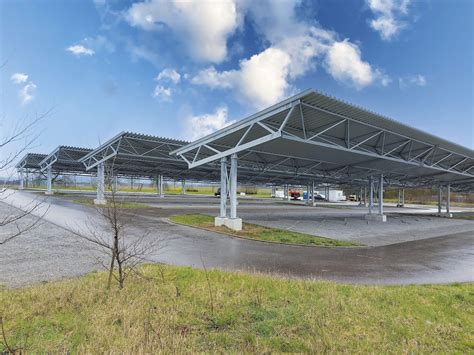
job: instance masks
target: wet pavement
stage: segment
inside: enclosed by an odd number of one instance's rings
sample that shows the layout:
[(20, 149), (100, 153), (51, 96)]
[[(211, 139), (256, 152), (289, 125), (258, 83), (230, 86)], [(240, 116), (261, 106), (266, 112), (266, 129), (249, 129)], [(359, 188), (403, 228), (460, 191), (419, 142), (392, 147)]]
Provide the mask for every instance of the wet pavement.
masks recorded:
[[(199, 199), (187, 199), (186, 206), (177, 198), (165, 199), (165, 203), (160, 202), (160, 208), (151, 208), (140, 210), (134, 216), (134, 228), (138, 231), (149, 231), (148, 238), (155, 238), (161, 246), (147, 257), (149, 261), (197, 267), (214, 267), (226, 270), (240, 270), (269, 273), (292, 277), (335, 280), (341, 282), (376, 284), (441, 283), (474, 281), (474, 237), (472, 232), (448, 233), (444, 236), (377, 247), (349, 248), (325, 248), (282, 245), (236, 238), (202, 230), (173, 224), (168, 221), (167, 216), (177, 213), (207, 212), (214, 213), (217, 209), (217, 201), (206, 207)], [(82, 224), (86, 221), (94, 221), (97, 217), (96, 212), (91, 208), (72, 203), (61, 197), (48, 197), (44, 207), (49, 209), (44, 221), (66, 229), (76, 228), (86, 230)], [(41, 268), (48, 268), (48, 262), (51, 258), (51, 272), (39, 271), (35, 260), (22, 259), (19, 263), (28, 263), (30, 272), (28, 280), (34, 279), (38, 281), (60, 278), (62, 274), (57, 262), (58, 257), (57, 253), (50, 253), (62, 239), (58, 238), (46, 238), (36, 251), (42, 262)], [(257, 210), (281, 209), (276, 202), (269, 201), (252, 201), (240, 201), (241, 212), (250, 214)], [(0, 252), (0, 275), (15, 269), (10, 266), (7, 271), (5, 265), (5, 255), (19, 252), (26, 246), (18, 241), (11, 247), (5, 245)], [(19, 207), (31, 198), (31, 193), (20, 192), (11, 196), (6, 202)], [(92, 263), (81, 266), (81, 274), (98, 268)], [(344, 210), (334, 209), (324, 212), (330, 214), (344, 213)], [(72, 258), (71, 253), (64, 253), (63, 259)], [(69, 259), (64, 261), (64, 267), (71, 264)], [(293, 206), (297, 209), (309, 209), (302, 206)], [(10, 264), (17, 261), (9, 259)], [(282, 206), (287, 209), (294, 207)]]

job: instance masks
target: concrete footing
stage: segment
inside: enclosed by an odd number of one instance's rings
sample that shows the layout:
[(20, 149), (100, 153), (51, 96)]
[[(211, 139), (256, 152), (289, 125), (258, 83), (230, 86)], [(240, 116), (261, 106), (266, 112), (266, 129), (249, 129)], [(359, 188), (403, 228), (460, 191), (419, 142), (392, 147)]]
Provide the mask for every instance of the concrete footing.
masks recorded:
[(225, 221), (229, 218), (225, 217), (215, 217), (215, 226), (218, 227), (225, 225)]
[(368, 214), (366, 215), (365, 216), (365, 220), (372, 221), (385, 222), (387, 221), (387, 217), (386, 215), (374, 214)]
[(217, 227), (221, 226), (225, 226), (230, 229), (236, 231), (241, 231), (242, 229), (242, 219), (240, 218), (217, 217), (215, 217), (215, 218), (215, 226)]
[(45, 191), (45, 195), (54, 195), (54, 192), (52, 191)]
[(452, 213), (442, 212), (440, 213), (436, 213), (435, 216), (439, 217), (452, 218), (453, 216), (453, 214)]
[(105, 205), (107, 204), (107, 200), (103, 199), (94, 199), (94, 204), (97, 205)]

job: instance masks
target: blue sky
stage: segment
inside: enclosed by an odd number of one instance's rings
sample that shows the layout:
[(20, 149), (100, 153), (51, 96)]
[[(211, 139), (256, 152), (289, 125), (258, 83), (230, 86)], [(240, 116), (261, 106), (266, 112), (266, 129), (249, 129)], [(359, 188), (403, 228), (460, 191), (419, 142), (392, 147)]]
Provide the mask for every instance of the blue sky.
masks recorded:
[(1, 70), (0, 104), (4, 131), (16, 121), (55, 108), (43, 126), (35, 151), (49, 153), (58, 145), (95, 146), (123, 130), (127, 130), (175, 138), (194, 139), (305, 89), (313, 88), (474, 149), (473, 66), (473, 2), (469, 0), (439, 0), (425, 1), (403, 0), (260, 1), (242, 0), (186, 2), (152, 1), (77, 0), (73, 1), (47, 0), (40, 1), (4, 0), (0, 4), (0, 28), (1, 34), (0, 63), (5, 63)]

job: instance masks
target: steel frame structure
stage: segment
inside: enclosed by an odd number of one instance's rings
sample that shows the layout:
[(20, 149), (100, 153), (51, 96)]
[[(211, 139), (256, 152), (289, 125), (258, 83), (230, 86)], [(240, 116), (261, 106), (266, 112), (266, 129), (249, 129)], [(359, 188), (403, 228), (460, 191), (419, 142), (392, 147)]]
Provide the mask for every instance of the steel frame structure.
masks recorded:
[[(474, 151), (403, 124), (312, 90), (307, 90), (299, 94), (174, 151), (169, 154), (182, 158), (191, 169), (219, 161), (231, 156), (233, 161), (239, 158), (239, 166), (253, 167), (265, 174), (281, 175), (290, 174), (306, 180), (307, 184), (316, 180), (334, 179), (340, 184), (362, 185), (370, 187), (369, 220), (386, 221), (383, 211), (383, 184), (405, 187), (436, 186), (459, 190), (474, 188)], [(373, 175), (378, 178), (379, 212), (375, 217), (371, 212), (373, 205)], [(221, 202), (221, 213), (215, 225), (224, 224), (228, 214), (223, 215), (224, 202)], [(231, 183), (230, 196), (232, 210), (233, 191)], [(237, 217), (231, 212), (230, 220)]]
[(312, 180), (312, 178), (334, 178), (342, 182), (352, 183), (366, 181), (368, 176), (383, 173), (388, 184), (403, 186), (427, 186), (472, 184), (474, 180), (474, 152), (464, 147), (459, 146), (402, 124), (311, 90), (307, 90), (278, 104), (172, 152), (188, 163), (190, 169), (213, 162), (223, 157), (239, 153), (239, 163), (253, 165), (262, 170), (277, 173), (290, 173)]

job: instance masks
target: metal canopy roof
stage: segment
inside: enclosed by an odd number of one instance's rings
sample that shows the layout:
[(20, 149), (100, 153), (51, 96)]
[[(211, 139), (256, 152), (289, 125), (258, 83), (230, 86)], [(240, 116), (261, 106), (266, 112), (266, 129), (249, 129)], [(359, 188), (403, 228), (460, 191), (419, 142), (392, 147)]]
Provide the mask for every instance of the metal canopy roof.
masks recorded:
[(279, 174), (293, 173), (297, 176), (306, 175), (308, 179), (315, 178), (333, 178), (345, 183), (354, 183), (371, 175), (383, 173), (389, 184), (407, 186), (435, 186), (449, 183), (460, 188), (474, 185), (474, 151), (376, 114), (312, 90), (307, 90), (282, 102), (183, 147), (175, 149), (171, 154), (181, 157), (193, 169), (213, 162), (237, 152), (240, 165), (254, 166), (263, 171)]
[[(178, 157), (169, 155), (171, 151), (186, 146), (190, 142), (129, 132), (122, 132), (79, 159), (87, 171), (94, 169), (101, 163), (111, 164), (114, 174), (121, 175), (154, 178), (158, 175), (162, 175), (166, 178), (202, 181), (220, 181), (220, 166), (218, 162), (210, 163), (190, 170), (187, 163)], [(276, 184), (281, 183), (306, 184), (311, 173), (310, 169), (296, 176), (293, 171), (275, 173), (260, 169), (253, 165), (247, 166), (242, 163), (240, 169), (239, 178), (241, 182), (250, 183), (259, 183)], [(323, 180), (316, 179), (316, 182), (335, 183), (341, 182), (336, 178), (327, 177)]]
[(40, 162), (47, 156), (46, 154), (32, 153), (27, 153), (15, 166), (15, 168), (20, 169), (24, 169), (33, 172), (40, 172), (41, 168), (40, 167)]
[(49, 167), (51, 167), (53, 171), (57, 172), (74, 173), (85, 173), (85, 167), (79, 160), (92, 151), (92, 149), (86, 148), (75, 147), (67, 146), (59, 146), (39, 163), (42, 172)]
[(217, 170), (210, 166), (201, 168), (194, 171), (190, 171), (185, 163), (180, 159), (174, 156), (170, 156), (169, 152), (177, 148), (184, 146), (187, 142), (179, 140), (128, 132), (122, 132), (78, 160), (84, 165), (86, 172), (96, 167), (101, 163), (108, 163), (113, 168), (113, 174), (154, 178), (158, 175), (162, 175), (166, 178), (195, 179), (213, 180), (217, 178)]

